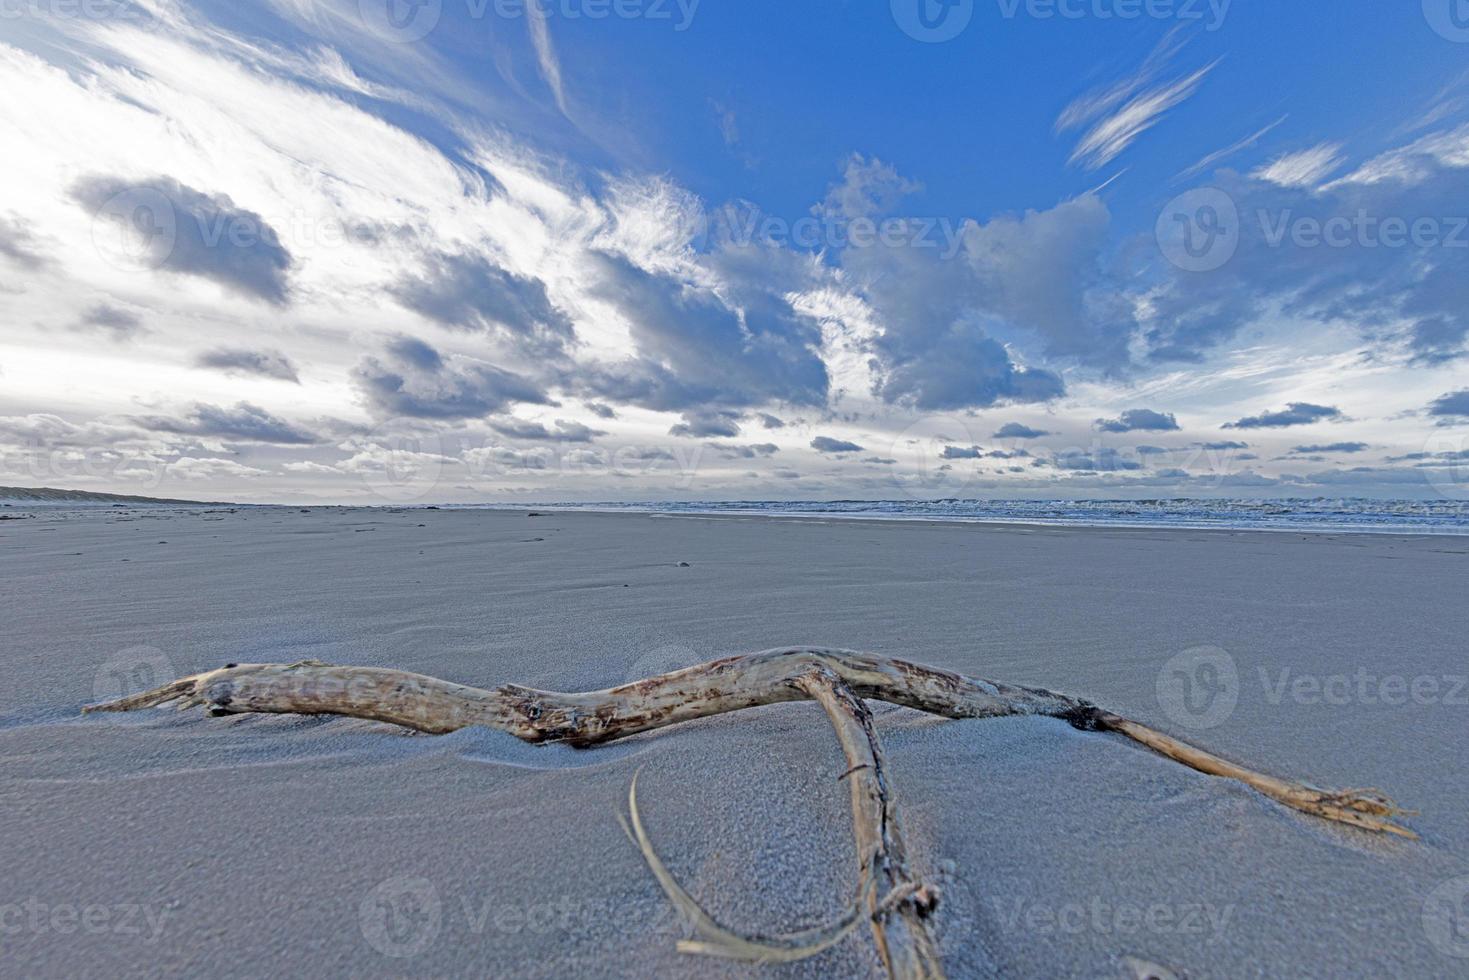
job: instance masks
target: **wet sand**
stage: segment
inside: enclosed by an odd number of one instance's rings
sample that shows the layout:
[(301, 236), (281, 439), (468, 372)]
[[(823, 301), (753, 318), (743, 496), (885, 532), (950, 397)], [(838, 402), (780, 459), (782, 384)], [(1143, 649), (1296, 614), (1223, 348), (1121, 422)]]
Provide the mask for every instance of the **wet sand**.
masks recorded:
[(0, 525), (0, 869), (0, 971), (18, 976), (183, 974), (437, 976), (873, 976), (877, 968), (865, 930), (807, 964), (762, 968), (684, 957), (672, 949), (683, 930), (615, 818), (637, 769), (648, 830), (674, 873), (728, 926), (786, 932), (834, 917), (856, 881), (840, 752), (819, 708), (784, 704), (695, 723), (593, 751), (528, 747), (498, 732), (416, 737), (360, 721), (154, 713), (80, 717), (82, 704), (229, 662), (324, 661), (398, 667), (484, 687), (509, 682), (556, 690), (592, 690), (733, 653), (804, 643), (853, 648), (1078, 694), (1268, 771), (1333, 787), (1377, 786), (1414, 810), (1421, 843), (1381, 839), (1295, 814), (1233, 783), (1206, 778), (1110, 737), (1040, 719), (948, 723), (884, 705), (877, 712), (916, 859), (944, 889), (942, 942), (951, 976), (1129, 977), (1129, 957), (1191, 976), (1455, 976), (1468, 968), (1469, 811), (1465, 780), (1469, 541), (1439, 537), (1085, 529), (575, 513), (177, 508), (23, 509)]

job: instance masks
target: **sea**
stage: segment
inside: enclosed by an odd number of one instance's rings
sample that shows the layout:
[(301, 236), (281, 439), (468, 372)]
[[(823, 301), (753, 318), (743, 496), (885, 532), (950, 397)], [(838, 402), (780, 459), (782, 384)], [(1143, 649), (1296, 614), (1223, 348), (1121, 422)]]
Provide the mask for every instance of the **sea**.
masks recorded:
[(1175, 498), (1135, 500), (981, 500), (977, 499), (781, 501), (675, 501), (572, 503), (518, 503), (513, 506), (568, 511), (627, 512), (693, 515), (767, 515), (810, 518), (906, 520), (1070, 526), (1209, 529), (1347, 533), (1469, 534), (1469, 500), (1391, 500), (1348, 498), (1282, 499), (1201, 499)]

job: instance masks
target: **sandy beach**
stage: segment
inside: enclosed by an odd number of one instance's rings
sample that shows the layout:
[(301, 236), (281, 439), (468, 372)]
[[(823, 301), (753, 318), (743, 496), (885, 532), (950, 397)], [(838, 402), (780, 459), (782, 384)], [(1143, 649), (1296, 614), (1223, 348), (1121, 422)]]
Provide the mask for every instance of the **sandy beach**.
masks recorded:
[[(951, 976), (1129, 977), (1152, 964), (1184, 977), (1451, 976), (1469, 970), (1469, 796), (1463, 778), (1469, 541), (1445, 537), (1091, 529), (621, 514), (251, 508), (13, 508), (0, 526), (0, 869), (0, 971), (11, 976), (153, 975), (874, 977), (878, 964), (864, 932), (806, 964), (761, 968), (679, 955), (673, 944), (686, 933), (616, 819), (636, 771), (648, 830), (673, 872), (724, 924), (756, 932), (785, 932), (834, 918), (856, 882), (841, 754), (818, 707), (782, 704), (698, 722), (594, 750), (528, 746), (489, 730), (426, 738), (359, 721), (153, 712), (81, 717), (82, 705), (230, 662), (322, 661), (395, 667), (484, 687), (510, 682), (562, 692), (598, 689), (731, 654), (809, 642), (911, 659), (982, 677), (1074, 693), (1269, 772), (1335, 788), (1376, 786), (1413, 811), (1418, 843), (1385, 838), (1303, 817), (1237, 784), (1192, 773), (1121, 740), (1041, 719), (950, 722), (883, 705), (876, 710), (915, 859), (943, 889), (941, 943)], [(1179, 699), (1170, 684), (1203, 661), (1213, 688)]]

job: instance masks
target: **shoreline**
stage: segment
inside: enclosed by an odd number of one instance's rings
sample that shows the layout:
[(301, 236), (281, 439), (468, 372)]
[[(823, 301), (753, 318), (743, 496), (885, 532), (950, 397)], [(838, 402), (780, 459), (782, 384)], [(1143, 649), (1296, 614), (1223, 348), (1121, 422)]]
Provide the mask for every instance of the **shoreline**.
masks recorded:
[(1354, 536), (1418, 538), (1437, 537), (1459, 540), (1469, 538), (1469, 525), (1459, 528), (1448, 526), (1425, 528), (1356, 524), (1280, 526), (1239, 523), (1120, 521), (1002, 517), (991, 518), (955, 515), (814, 511), (668, 509), (655, 506), (586, 506), (574, 504), (421, 504), (365, 503), (361, 504), (203, 503), (177, 501), (97, 502), (0, 500), (0, 506), (24, 512), (98, 514), (117, 509), (189, 512), (239, 510), (262, 511), (374, 511), (386, 513), (455, 512), (514, 513), (531, 510), (548, 515), (640, 516), (665, 519), (837, 523), (849, 524), (958, 526), (995, 528), (1094, 531), (1172, 531), (1198, 533), (1266, 533), (1323, 536)]

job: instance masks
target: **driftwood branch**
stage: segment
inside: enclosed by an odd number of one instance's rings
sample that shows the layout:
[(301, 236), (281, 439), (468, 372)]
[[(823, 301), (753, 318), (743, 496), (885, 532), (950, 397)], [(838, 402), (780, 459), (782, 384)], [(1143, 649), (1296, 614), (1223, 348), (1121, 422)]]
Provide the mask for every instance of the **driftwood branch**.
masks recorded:
[(794, 648), (728, 658), (608, 690), (578, 694), (551, 693), (510, 685), (490, 691), (394, 670), (333, 666), (313, 661), (289, 665), (235, 665), (185, 678), (145, 693), (90, 707), (86, 711), (131, 711), (177, 702), (181, 708), (204, 706), (213, 714), (279, 713), (346, 716), (388, 722), (429, 734), (444, 734), (475, 725), (502, 730), (531, 743), (559, 742), (587, 747), (690, 720), (775, 703), (813, 699), (825, 708), (847, 761), (860, 882), (853, 908), (835, 924), (794, 935), (769, 939), (742, 936), (718, 926), (681, 887), (658, 858), (640, 821), (634, 781), (630, 796), (631, 834), (669, 898), (687, 915), (702, 939), (679, 944), (686, 951), (766, 961), (798, 960), (832, 946), (866, 918), (889, 974), (906, 979), (943, 976), (930, 925), (941, 896), (910, 869), (877, 735), (865, 700), (879, 700), (954, 719), (1037, 716), (1061, 719), (1082, 730), (1116, 733), (1201, 773), (1236, 780), (1295, 810), (1372, 831), (1417, 837), (1390, 819), (1403, 813), (1377, 791), (1325, 791), (1250, 770), (1076, 698), (1053, 692), (971, 679), (944, 670), (841, 650)]

